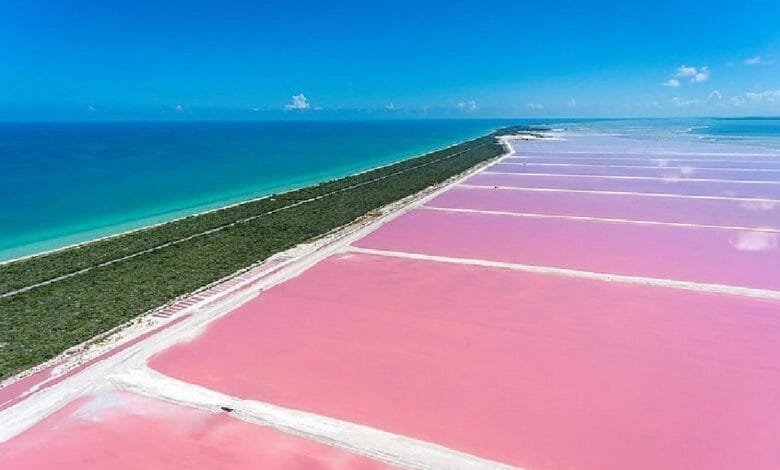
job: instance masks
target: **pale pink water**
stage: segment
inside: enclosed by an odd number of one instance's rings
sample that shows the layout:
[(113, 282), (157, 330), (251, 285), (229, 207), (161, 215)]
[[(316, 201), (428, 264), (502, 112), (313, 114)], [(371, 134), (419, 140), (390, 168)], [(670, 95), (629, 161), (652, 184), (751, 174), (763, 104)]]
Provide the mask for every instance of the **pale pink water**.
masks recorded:
[(11, 470), (63, 470), (212, 469), (379, 469), (387, 467), (379, 463), (344, 451), (268, 428), (233, 419), (226, 413), (216, 413), (184, 407), (127, 393), (115, 392), (77, 400), (10, 441), (0, 444), (0, 468)]
[(688, 158), (715, 160), (750, 161), (756, 160), (772, 162), (780, 162), (780, 155), (775, 150), (739, 148), (728, 145), (720, 149), (726, 151), (717, 151), (709, 145), (700, 146), (684, 149), (680, 147), (680, 142), (671, 143), (671, 146), (664, 149), (657, 148), (653, 149), (643, 146), (647, 141), (639, 143), (635, 140), (623, 141), (612, 139), (602, 148), (587, 148), (579, 138), (570, 145), (558, 143), (539, 142), (536, 149), (530, 148), (526, 142), (515, 147), (515, 156), (522, 157), (537, 157), (560, 158), (579, 157), (602, 158), (633, 158), (637, 159), (654, 158), (665, 159)]
[(771, 228), (780, 229), (780, 202), (747, 202), (743, 201), (660, 197), (639, 195), (526, 191), (506, 189), (459, 187), (455, 186), (426, 204), (431, 207), (456, 208), (496, 211), (625, 219), (632, 220), (761, 228)]
[(780, 199), (780, 183), (774, 182), (746, 183), (673, 180), (666, 181), (662, 180), (625, 179), (611, 178), (559, 176), (535, 176), (519, 174), (508, 174), (480, 173), (466, 179), (463, 183), (473, 185), (565, 189), (580, 190), (658, 193), (750, 198), (761, 198)]
[(586, 156), (547, 157), (543, 156), (531, 157), (507, 157), (502, 162), (519, 163), (547, 163), (568, 164), (646, 166), (661, 167), (665, 166), (674, 167), (685, 166), (715, 168), (780, 169), (780, 159), (768, 160), (740, 160), (687, 156), (679, 156), (663, 157), (651, 156), (627, 158), (618, 156), (613, 156), (597, 158)]
[(705, 158), (725, 158), (734, 159), (749, 158), (776, 159), (780, 158), (778, 150), (758, 146), (744, 145), (737, 145), (733, 142), (716, 143), (712, 141), (668, 139), (642, 139), (628, 138), (612, 135), (587, 135), (577, 132), (564, 137), (563, 140), (516, 141), (512, 144), (516, 152), (521, 155), (571, 155), (606, 156), (614, 155), (640, 158), (648, 156), (669, 157), (683, 155), (695, 156)]
[(780, 319), (777, 303), (744, 298), (532, 274), (506, 270), (362, 255), (344, 255), (326, 260), (295, 279), (273, 288), (219, 321), (194, 341), (178, 345), (152, 359), (151, 366), (166, 374), (222, 392), (322, 414), (418, 438), (489, 458), (534, 469), (654, 469), (733, 468), (774, 469), (780, 465), (780, 448), (775, 444), (780, 431)]
[(725, 169), (704, 169), (693, 167), (668, 167), (664, 168), (622, 167), (579, 165), (563, 166), (504, 163), (497, 163), (490, 166), (486, 171), (525, 174), (531, 173), (542, 174), (572, 175), (632, 176), (662, 178), (681, 178), (716, 179), (746, 181), (780, 181), (780, 171), (742, 170), (737, 171)]
[(51, 379), (53, 370), (57, 366), (53, 365), (45, 368), (8, 385), (0, 388), (0, 410), (4, 409), (23, 396), (27, 392), (36, 385)]
[(768, 289), (780, 289), (780, 234), (701, 228), (654, 226), (559, 219), (547, 219), (467, 213), (457, 213), (418, 209), (410, 212), (384, 225), (380, 229), (355, 243), (361, 247), (463, 258), (490, 260), (607, 273)]

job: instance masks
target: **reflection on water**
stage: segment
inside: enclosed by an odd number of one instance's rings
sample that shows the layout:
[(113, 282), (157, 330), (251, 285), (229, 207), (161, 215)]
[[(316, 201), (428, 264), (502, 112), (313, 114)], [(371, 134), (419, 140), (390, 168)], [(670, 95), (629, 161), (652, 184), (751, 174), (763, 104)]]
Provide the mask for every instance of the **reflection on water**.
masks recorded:
[(676, 182), (682, 180), (691, 176), (695, 171), (693, 167), (687, 166), (676, 168), (669, 168), (662, 172), (662, 180), (669, 182)]
[(661, 173), (663, 180), (672, 182), (677, 181), (690, 177), (695, 173), (695, 169), (690, 166), (684, 166), (675, 168), (669, 167), (664, 167)]
[(740, 203), (740, 208), (750, 211), (769, 211), (774, 209), (779, 206), (780, 206), (780, 202), (776, 201), (771, 201), (768, 200), (764, 201), (745, 201)]
[(730, 238), (730, 244), (736, 249), (740, 251), (760, 252), (761, 251), (771, 251), (777, 249), (778, 243), (778, 233), (742, 231)]

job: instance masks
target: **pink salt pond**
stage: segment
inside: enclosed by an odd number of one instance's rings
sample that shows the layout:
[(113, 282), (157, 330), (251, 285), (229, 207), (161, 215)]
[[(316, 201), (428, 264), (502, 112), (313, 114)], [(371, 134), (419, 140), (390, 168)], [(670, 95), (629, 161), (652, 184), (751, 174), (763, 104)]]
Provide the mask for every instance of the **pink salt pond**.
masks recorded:
[(780, 170), (725, 169), (698, 168), (693, 166), (677, 167), (640, 167), (618, 166), (578, 165), (547, 165), (505, 162), (499, 162), (488, 167), (486, 171), (526, 174), (567, 175), (589, 175), (635, 177), (659, 178), (666, 179), (710, 179), (732, 181), (780, 181)]
[(523, 213), (591, 217), (602, 218), (662, 222), (754, 228), (772, 228), (780, 230), (780, 201), (745, 201), (718, 199), (674, 198), (649, 195), (629, 195), (601, 193), (580, 193), (512, 190), (508, 189), (462, 187), (455, 186), (426, 204), (431, 207)]
[(128, 393), (112, 392), (78, 399), (10, 441), (0, 444), (0, 468), (11, 470), (83, 470), (192, 469), (197, 470), (228, 469), (379, 469), (387, 467), (379, 463), (344, 451), (269, 428), (243, 422), (232, 418), (226, 413), (216, 413), (184, 407)]
[(497, 186), (527, 188), (542, 188), (587, 191), (597, 191), (671, 194), (697, 196), (711, 196), (741, 198), (764, 198), (780, 200), (780, 182), (762, 182), (747, 183), (731, 181), (687, 181), (683, 179), (671, 178), (667, 180), (659, 179), (628, 179), (612, 177), (514, 174), (482, 172), (468, 178), (463, 182), (468, 185), (487, 186)]
[(558, 219), (521, 217), (510, 215), (449, 212), (419, 208), (397, 218), (355, 244), (360, 247), (450, 257), (507, 262), (538, 266), (564, 268), (586, 271), (755, 288), (780, 290), (780, 252), (778, 248), (779, 233), (692, 227), (682, 227)]
[(545, 156), (523, 157), (507, 157), (500, 161), (507, 163), (538, 163), (576, 165), (611, 165), (641, 167), (647, 166), (652, 167), (697, 167), (731, 169), (771, 169), (780, 170), (780, 159), (742, 160), (696, 157), (689, 156), (685, 157), (677, 156), (667, 158), (647, 156), (641, 157), (623, 157), (617, 155), (602, 157), (576, 156), (570, 155), (554, 157)]
[(355, 254), (329, 258), (297, 278), (273, 288), (218, 321), (197, 339), (174, 347), (154, 357), (150, 365), (165, 374), (229, 394), (296, 408), (405, 435), (498, 461), (534, 469), (650, 469), (733, 468), (774, 469), (780, 465), (780, 449), (775, 441), (780, 432), (780, 320), (777, 303), (739, 297), (534, 274), (498, 269)]
[(710, 161), (769, 162), (780, 162), (780, 154), (755, 153), (750, 151), (744, 152), (709, 152), (710, 148), (702, 148), (691, 151), (637, 151), (635, 143), (627, 148), (613, 148), (613, 151), (582, 151), (582, 149), (566, 149), (558, 151), (551, 149), (539, 151), (528, 150), (520, 148), (511, 157), (524, 158), (546, 158), (551, 159), (584, 158), (595, 160), (615, 158), (633, 159), (639, 161), (648, 159), (667, 160), (690, 159)]

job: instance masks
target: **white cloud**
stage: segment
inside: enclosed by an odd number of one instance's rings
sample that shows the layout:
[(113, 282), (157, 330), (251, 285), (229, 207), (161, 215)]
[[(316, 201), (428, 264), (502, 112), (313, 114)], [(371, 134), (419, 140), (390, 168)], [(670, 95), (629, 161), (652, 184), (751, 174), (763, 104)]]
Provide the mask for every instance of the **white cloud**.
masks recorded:
[(175, 111), (180, 113), (184, 111), (183, 105), (179, 104), (177, 104), (175, 108)]
[(544, 109), (544, 105), (539, 103), (528, 103), (527, 105), (528, 109), (533, 110), (539, 110)]
[(311, 108), (309, 101), (302, 92), (300, 94), (292, 96), (292, 100), (290, 104), (285, 105), (285, 110), (303, 110)]
[(387, 104), (386, 107), (387, 110), (393, 111), (398, 109), (394, 103), (392, 102), (391, 102)]
[(749, 103), (756, 105), (768, 104), (771, 105), (780, 103), (780, 89), (775, 90), (768, 90), (760, 92), (748, 92), (744, 93), (744, 96), (736, 95), (738, 96), (732, 96), (729, 100), (731, 104), (736, 107), (740, 107)]
[(739, 107), (744, 105), (746, 101), (742, 98), (738, 96), (734, 96), (730, 98), (730, 101), (733, 106)]
[(699, 100), (697, 99), (682, 99), (678, 97), (673, 97), (671, 100), (672, 104), (679, 107), (686, 107), (695, 105), (699, 104)]
[(761, 56), (756, 56), (748, 58), (744, 61), (745, 66), (746, 65), (758, 65), (763, 63), (762, 60)]
[(754, 103), (773, 103), (780, 102), (780, 90), (769, 90), (761, 92), (749, 92), (745, 93), (747, 100)]
[(468, 101), (462, 101), (457, 104), (458, 109), (462, 111), (475, 111), (479, 109), (479, 108), (475, 100), (470, 100)]
[(93, 106), (91, 105), (87, 107), (87, 111), (91, 112), (95, 112), (96, 110), (97, 109)]
[(568, 107), (573, 108), (577, 107), (577, 101), (573, 98), (572, 98), (568, 101), (567, 105)]
[(720, 102), (722, 99), (722, 94), (717, 90), (713, 90), (708, 96), (708, 97), (707, 101), (711, 103)]
[(691, 82), (694, 83), (700, 83), (706, 81), (710, 78), (710, 72), (708, 68), (709, 67), (703, 67), (691, 78)]
[(678, 67), (675, 76), (679, 78), (690, 79), (690, 83), (699, 83), (707, 81), (710, 77), (710, 71), (708, 67), (704, 66), (699, 68), (691, 66), (681, 65), (683, 66)]
[(677, 88), (681, 85), (680, 84), (679, 80), (673, 78), (661, 83), (661, 85), (666, 87), (673, 88)]
[(683, 65), (683, 66), (678, 67), (677, 71), (676, 76), (682, 78), (687, 78), (695, 76), (697, 72), (697, 68)]

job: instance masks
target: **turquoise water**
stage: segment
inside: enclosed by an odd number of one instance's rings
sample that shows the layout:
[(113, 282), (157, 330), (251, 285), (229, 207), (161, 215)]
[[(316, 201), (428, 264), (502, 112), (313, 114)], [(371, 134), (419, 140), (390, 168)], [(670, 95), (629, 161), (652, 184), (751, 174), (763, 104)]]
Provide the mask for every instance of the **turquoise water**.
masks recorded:
[(753, 146), (771, 151), (780, 150), (780, 119), (701, 119), (455, 120), (341, 121), (88, 123), (0, 123), (0, 260), (11, 259), (116, 233), (256, 197), (350, 174), (419, 154), (480, 135), (498, 127), (513, 124), (540, 124), (571, 131), (611, 133), (631, 138), (678, 141), (705, 141)]
[(494, 120), (411, 120), (407, 121), (310, 121), (187, 123), (158, 122), (138, 123), (0, 123), (0, 260), (6, 260), (144, 226), (239, 201), (334, 178), (406, 158), (480, 135), (498, 127), (518, 122)]

